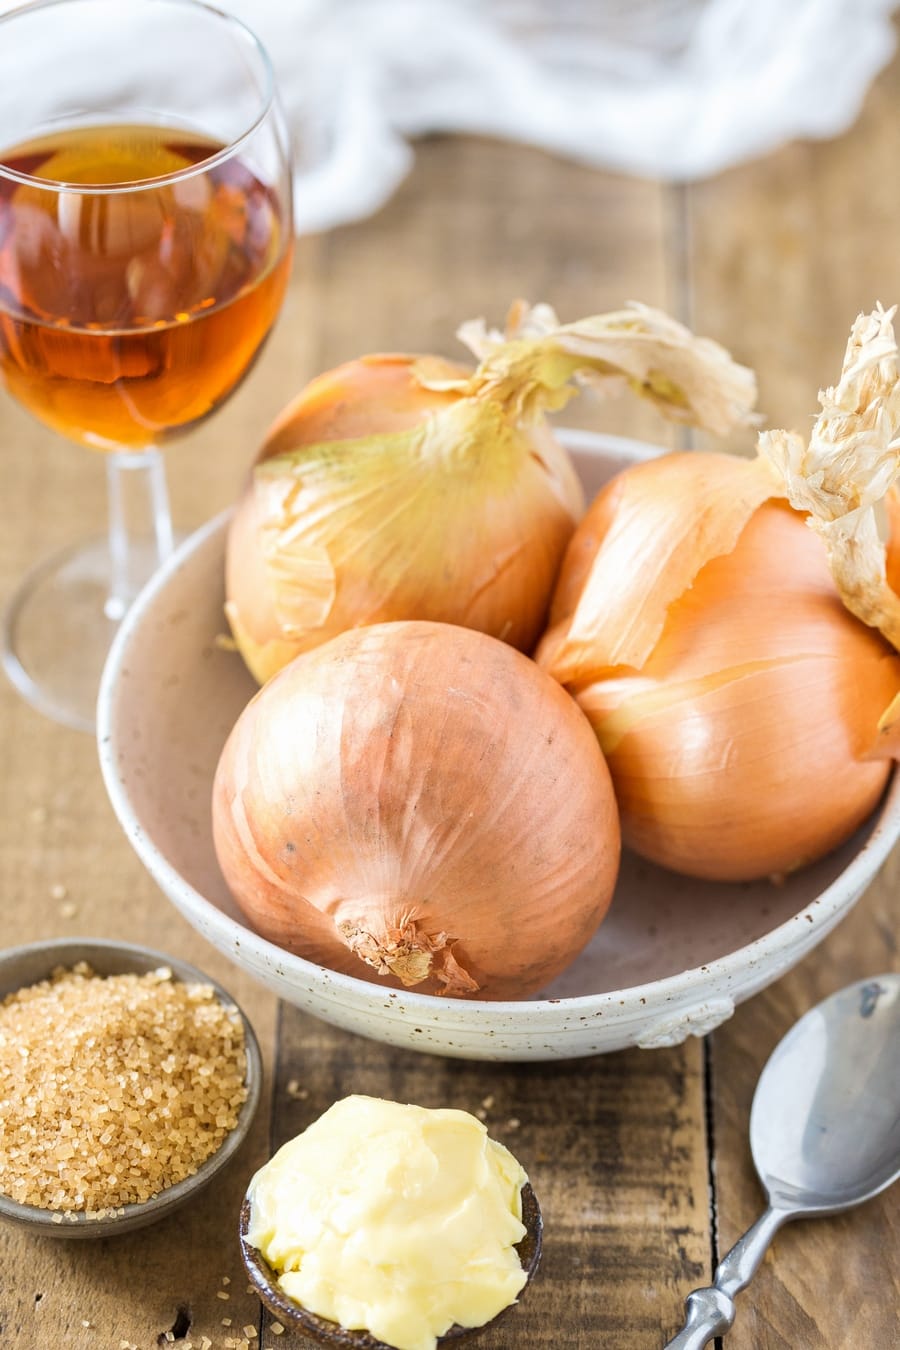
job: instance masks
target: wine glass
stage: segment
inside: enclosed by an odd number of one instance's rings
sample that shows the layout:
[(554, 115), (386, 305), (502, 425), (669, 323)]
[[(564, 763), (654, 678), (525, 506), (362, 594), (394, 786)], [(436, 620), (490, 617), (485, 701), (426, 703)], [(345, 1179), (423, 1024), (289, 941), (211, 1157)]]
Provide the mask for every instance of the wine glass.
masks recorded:
[(3, 625), (3, 665), (20, 692), (43, 712), (68, 725), (92, 730), (99, 675), (116, 626), (142, 584), (173, 547), (161, 445), (204, 420), (232, 393), (251, 366), (280, 309), (291, 266), (292, 230), (288, 140), (266, 52), (243, 23), (197, 0), (43, 0), (0, 16), (0, 378), (14, 398), (62, 435), (105, 454), (108, 483), (108, 536), (50, 558), (27, 576), (12, 599)]

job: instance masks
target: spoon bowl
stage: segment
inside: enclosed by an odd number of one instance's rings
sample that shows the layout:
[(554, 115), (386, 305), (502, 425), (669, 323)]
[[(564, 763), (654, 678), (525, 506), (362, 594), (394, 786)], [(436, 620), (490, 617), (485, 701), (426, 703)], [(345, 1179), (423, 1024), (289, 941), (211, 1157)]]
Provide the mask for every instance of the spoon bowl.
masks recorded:
[[(319, 1344), (337, 1350), (392, 1350), (366, 1330), (347, 1329), (308, 1310), (285, 1295), (278, 1287), (278, 1276), (259, 1251), (249, 1243), (250, 1203), (245, 1198), (240, 1214), (240, 1242), (242, 1258), (249, 1278), (260, 1300), (282, 1324), (310, 1337)], [(527, 1278), (522, 1293), (527, 1289), (538, 1267), (542, 1244), (542, 1218), (538, 1201), (530, 1184), (526, 1182), (522, 1189), (522, 1219), (526, 1232), (516, 1249)], [(476, 1334), (496, 1324), (514, 1304), (510, 1304), (488, 1322), (478, 1327), (453, 1326), (437, 1340), (442, 1344)]]
[(806, 1214), (831, 1214), (866, 1200), (891, 1184), (900, 1172), (900, 975), (887, 975), (848, 986), (809, 1011), (781, 1041), (762, 1072), (754, 1098), (750, 1123), (751, 1148), (757, 1171), (773, 1208)]
[(667, 1345), (665, 1350), (698, 1350), (731, 1328), (735, 1315), (734, 1296), (751, 1280), (779, 1226), (792, 1219), (836, 1213), (874, 1197), (900, 1177), (900, 974), (890, 974), (852, 984), (808, 1011), (776, 1047), (759, 1078), (751, 1111), (751, 1152), (770, 1207), (718, 1264), (712, 1286), (692, 1291), (686, 1301), (687, 1316), (684, 1327)]

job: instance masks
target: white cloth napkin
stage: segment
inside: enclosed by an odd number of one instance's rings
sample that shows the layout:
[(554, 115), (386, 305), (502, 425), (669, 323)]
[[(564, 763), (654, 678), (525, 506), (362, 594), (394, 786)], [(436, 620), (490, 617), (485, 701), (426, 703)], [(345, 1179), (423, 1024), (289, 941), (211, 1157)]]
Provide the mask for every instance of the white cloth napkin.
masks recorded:
[(872, 78), (889, 60), (896, 42), (890, 16), (895, 0), (570, 0), (225, 0), (258, 34), (270, 51), (297, 148), (296, 220), (298, 232), (318, 230), (366, 216), (387, 200), (412, 165), (411, 140), (430, 132), (473, 132), (530, 143), (598, 166), (669, 180), (698, 179), (765, 152), (794, 137), (833, 137), (853, 123)]

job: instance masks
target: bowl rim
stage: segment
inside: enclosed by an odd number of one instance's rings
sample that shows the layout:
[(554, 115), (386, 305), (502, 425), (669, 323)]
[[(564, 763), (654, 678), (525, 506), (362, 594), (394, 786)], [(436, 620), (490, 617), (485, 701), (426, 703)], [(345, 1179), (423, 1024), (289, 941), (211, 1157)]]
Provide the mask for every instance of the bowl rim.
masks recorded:
[[(489, 1009), (494, 1018), (505, 1017), (507, 1034), (535, 1017), (548, 1014), (581, 1016), (601, 1008), (617, 1007), (622, 1015), (646, 1013), (648, 1006), (682, 1003), (693, 995), (704, 996), (711, 985), (722, 990), (749, 968), (773, 961), (790, 946), (798, 920), (805, 920), (810, 931), (829, 931), (853, 904), (885, 861), (900, 834), (900, 776), (894, 770), (874, 815), (868, 818), (870, 833), (857, 853), (826, 887), (781, 924), (723, 956), (658, 979), (619, 989), (568, 997), (534, 998), (522, 1000), (441, 999), (409, 990), (395, 990), (320, 966), (271, 942), (223, 912), (185, 880), (146, 835), (118, 775), (114, 716), (117, 688), (132, 637), (176, 571), (215, 536), (223, 534), (234, 508), (229, 506), (190, 534), (149, 581), (125, 616), (114, 639), (102, 674), (97, 707), (97, 742), (102, 775), (115, 813), (137, 856), (164, 891), (178, 895), (178, 908), (205, 933), (215, 932), (233, 952), (236, 942), (257, 951), (261, 959), (287, 979), (292, 976), (314, 985), (324, 979), (346, 1001), (390, 998), (393, 1009), (408, 1011), (427, 1025), (438, 1006), (444, 1022), (450, 1008), (457, 1024), (474, 1023)], [(649, 460), (671, 452), (670, 447), (581, 429), (556, 427), (555, 434), (568, 449), (617, 454), (629, 462)]]
[[(33, 942), (0, 950), (0, 1003), (9, 994), (39, 982), (69, 960), (90, 962), (92, 951), (122, 965), (121, 970), (97, 972), (104, 974), (148, 973), (158, 968), (168, 968), (177, 982), (208, 985), (226, 1010), (237, 1014), (243, 1024), (246, 1056), (245, 1085), (248, 1092), (239, 1112), (237, 1122), (218, 1148), (193, 1173), (146, 1200), (116, 1207), (115, 1213), (92, 1219), (83, 1211), (66, 1212), (18, 1202), (0, 1192), (0, 1217), (58, 1236), (87, 1235), (108, 1236), (120, 1228), (125, 1232), (138, 1220), (157, 1214), (161, 1218), (202, 1188), (228, 1163), (245, 1139), (255, 1117), (261, 1097), (263, 1071), (261, 1051), (251, 1022), (238, 1003), (219, 982), (188, 962), (143, 945), (107, 939), (77, 936)], [(45, 973), (9, 989), (2, 988), (6, 971), (20, 961), (39, 956), (48, 958)]]

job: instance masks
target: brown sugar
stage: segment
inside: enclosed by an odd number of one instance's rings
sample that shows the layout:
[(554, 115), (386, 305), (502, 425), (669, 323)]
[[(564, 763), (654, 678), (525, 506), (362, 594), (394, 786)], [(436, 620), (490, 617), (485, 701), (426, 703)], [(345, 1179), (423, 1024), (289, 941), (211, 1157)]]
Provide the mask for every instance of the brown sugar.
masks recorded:
[(70, 970), (56, 969), (48, 980), (16, 991), (0, 1003), (0, 1192), (20, 1203), (100, 1218), (130, 1203), (141, 1202), (194, 1173), (234, 1129), (245, 1093), (246, 1059), (241, 1017), (223, 1007), (211, 986), (177, 982), (167, 968), (144, 974), (98, 976), (84, 963)]

